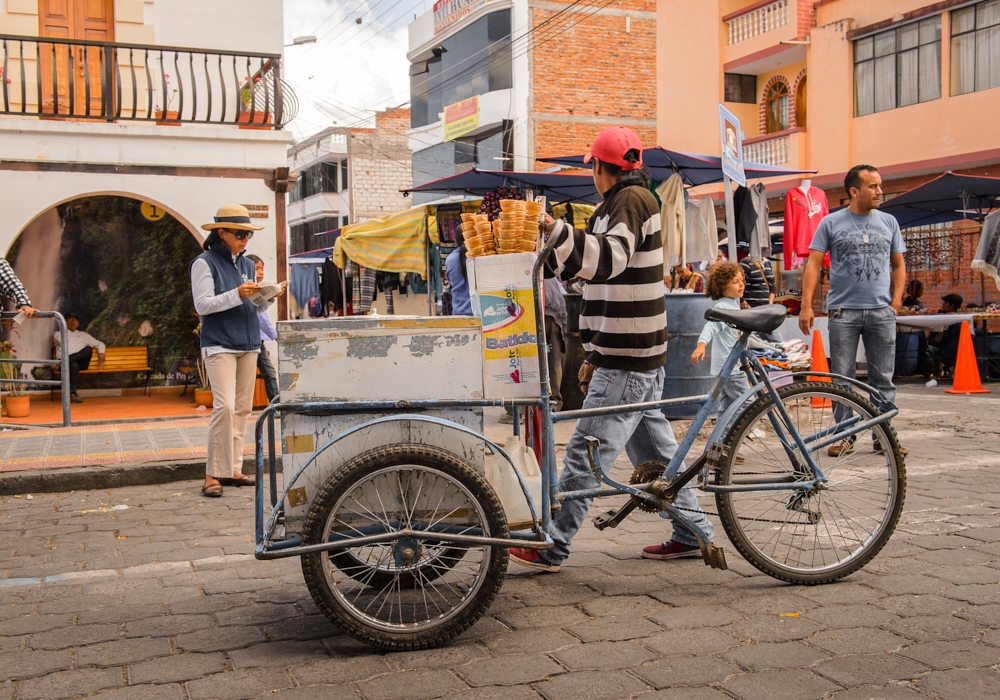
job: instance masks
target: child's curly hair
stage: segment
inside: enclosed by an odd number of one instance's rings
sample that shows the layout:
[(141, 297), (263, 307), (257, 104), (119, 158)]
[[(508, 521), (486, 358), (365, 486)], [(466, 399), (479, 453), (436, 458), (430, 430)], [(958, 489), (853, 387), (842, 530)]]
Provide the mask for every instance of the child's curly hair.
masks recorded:
[(713, 300), (717, 300), (721, 298), (725, 295), (725, 289), (736, 276), (742, 274), (742, 270), (739, 264), (731, 262), (722, 262), (712, 267), (710, 276), (706, 286), (706, 292)]

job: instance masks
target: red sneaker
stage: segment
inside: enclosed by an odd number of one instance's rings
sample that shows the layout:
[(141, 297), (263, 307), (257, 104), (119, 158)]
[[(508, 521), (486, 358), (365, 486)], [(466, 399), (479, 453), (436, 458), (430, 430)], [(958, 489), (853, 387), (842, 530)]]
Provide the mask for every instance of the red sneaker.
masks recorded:
[(550, 573), (555, 573), (560, 570), (560, 566), (551, 564), (542, 558), (537, 550), (516, 548), (511, 548), (509, 551), (511, 559), (516, 563), (522, 566)]
[(671, 540), (662, 544), (654, 545), (646, 547), (642, 550), (642, 557), (651, 559), (664, 560), (692, 557), (702, 557), (700, 549), (697, 545), (687, 545), (674, 540)]

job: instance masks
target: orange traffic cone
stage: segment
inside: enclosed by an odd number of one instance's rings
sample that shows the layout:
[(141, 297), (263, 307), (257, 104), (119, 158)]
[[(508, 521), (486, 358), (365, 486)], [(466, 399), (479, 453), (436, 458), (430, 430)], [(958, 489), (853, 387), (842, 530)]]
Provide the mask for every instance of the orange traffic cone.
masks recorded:
[(968, 322), (962, 322), (954, 375), (953, 388), (945, 390), (948, 394), (968, 394), (991, 393), (991, 390), (983, 389), (981, 382), (970, 329)]
[[(829, 373), (830, 371), (821, 334), (819, 330), (815, 329), (813, 335), (811, 351), (812, 357), (812, 369), (821, 372)], [(832, 401), (828, 399), (825, 400), (817, 397), (812, 399), (812, 408), (828, 408), (832, 407)], [(830, 377), (822, 377), (810, 376), (808, 380), (833, 383)]]

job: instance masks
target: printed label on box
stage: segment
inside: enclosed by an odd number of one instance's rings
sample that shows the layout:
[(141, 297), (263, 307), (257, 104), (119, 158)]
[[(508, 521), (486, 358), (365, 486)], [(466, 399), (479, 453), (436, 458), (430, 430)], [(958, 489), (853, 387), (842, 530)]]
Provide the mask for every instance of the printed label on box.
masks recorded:
[(533, 297), (531, 290), (511, 289), (501, 291), (481, 292), (480, 299), (482, 314), (484, 353), (484, 376), (487, 394), (497, 398), (520, 398), (537, 393), (539, 379), (537, 339)]

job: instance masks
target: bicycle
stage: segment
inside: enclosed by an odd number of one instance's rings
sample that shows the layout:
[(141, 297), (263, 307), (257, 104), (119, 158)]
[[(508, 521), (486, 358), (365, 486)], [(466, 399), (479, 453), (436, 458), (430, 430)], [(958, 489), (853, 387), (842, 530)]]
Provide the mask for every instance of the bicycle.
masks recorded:
[[(541, 415), (543, 491), (538, 505), (505, 449), (469, 427), (415, 410), (499, 406), (502, 402), (486, 399), (273, 403), (257, 418), (256, 555), (259, 560), (301, 555), (303, 575), (316, 604), (344, 632), (385, 652), (437, 647), (467, 630), (485, 613), (503, 585), (510, 547), (551, 549), (548, 532), (553, 512), (567, 499), (630, 495), (625, 505), (594, 518), (597, 528), (615, 527), (634, 510), (667, 512), (694, 532), (706, 564), (727, 569), (725, 554), (673, 502), (680, 489), (690, 483), (715, 497), (720, 520), (735, 549), (756, 568), (782, 581), (818, 585), (841, 579), (866, 565), (888, 542), (902, 512), (906, 480), (903, 456), (891, 420), (899, 410), (871, 387), (843, 376), (812, 372), (787, 372), (793, 383), (778, 388), (747, 344), (752, 332), (773, 332), (786, 317), (784, 307), (774, 305), (748, 310), (709, 310), (705, 318), (735, 325), (741, 334), (708, 395), (554, 413), (549, 404), (544, 321), (539, 291), (540, 267), (555, 243), (551, 240), (540, 252), (533, 269), (541, 389), (539, 398), (513, 401), (516, 407), (536, 407)], [(600, 462), (596, 439), (586, 441), (591, 470), (606, 487), (562, 492), (556, 478), (553, 423), (614, 412), (655, 410), (680, 403), (701, 404), (695, 419), (670, 461), (637, 465), (628, 484), (614, 480)], [(275, 454), (275, 414), (321, 416), (385, 412), (340, 432), (316, 450), (286, 483), (279, 500)], [(528, 529), (512, 532), (495, 491), (458, 444), (479, 440), (496, 459), (505, 459), (516, 475), (532, 517)], [(723, 382), (737, 369), (746, 373), (751, 387), (718, 418), (704, 451), (686, 469), (681, 466), (711, 414)], [(264, 426), (269, 440), (268, 469), (271, 513), (264, 518)], [(827, 464), (823, 454), (834, 444), (848, 445)], [(295, 525), (289, 515), (305, 510), (304, 521)], [(316, 491), (310, 498), (304, 484)]]

